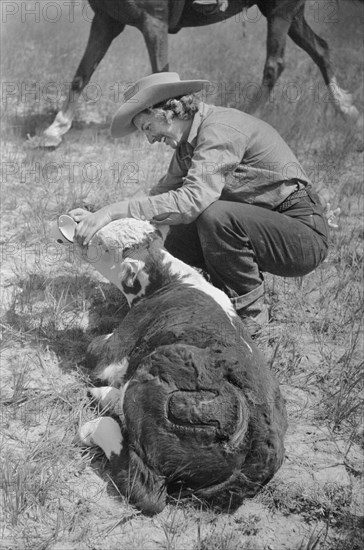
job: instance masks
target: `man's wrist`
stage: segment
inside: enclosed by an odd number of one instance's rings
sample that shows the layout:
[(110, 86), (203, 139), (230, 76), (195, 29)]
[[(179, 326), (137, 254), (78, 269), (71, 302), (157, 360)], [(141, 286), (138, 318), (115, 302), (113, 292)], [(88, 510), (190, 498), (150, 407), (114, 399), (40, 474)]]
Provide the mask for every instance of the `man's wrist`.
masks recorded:
[(128, 217), (128, 209), (128, 201), (123, 201), (116, 203), (112, 204), (107, 207), (107, 212), (110, 217), (112, 221), (127, 217)]

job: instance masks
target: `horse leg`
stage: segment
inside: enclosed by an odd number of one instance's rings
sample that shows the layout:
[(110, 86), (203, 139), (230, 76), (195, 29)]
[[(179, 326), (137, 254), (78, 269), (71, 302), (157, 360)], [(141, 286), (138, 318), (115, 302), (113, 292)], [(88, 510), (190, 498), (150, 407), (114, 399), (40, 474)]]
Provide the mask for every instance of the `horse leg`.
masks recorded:
[(329, 99), (344, 118), (356, 121), (360, 113), (353, 104), (351, 95), (340, 88), (337, 83), (332, 64), (330, 60), (329, 49), (327, 42), (323, 39), (315, 34), (306, 21), (304, 15), (304, 9), (302, 7), (293, 21), (288, 33), (291, 39), (301, 48), (306, 51), (319, 68), (322, 74), (328, 89)]
[[(262, 84), (256, 94), (254, 99), (248, 108), (249, 112), (259, 115), (262, 109), (268, 100), (271, 93), (276, 82), (284, 68), (284, 55), (287, 35), (291, 24), (293, 15), (286, 13), (282, 15), (278, 13), (267, 13), (268, 30), (267, 39), (267, 54), (264, 68)], [(263, 14), (265, 14), (262, 9)]]
[(159, 18), (153, 17), (147, 13), (145, 13), (140, 29), (143, 34), (148, 51), (153, 73), (161, 72), (169, 70), (168, 65), (168, 11), (166, 11), (165, 17)]
[(96, 13), (92, 22), (89, 38), (85, 52), (73, 79), (69, 93), (54, 121), (44, 132), (41, 137), (30, 138), (31, 146), (36, 147), (56, 147), (61, 143), (62, 137), (71, 127), (75, 109), (76, 103), (86, 85), (90, 80), (99, 63), (102, 60), (114, 38), (124, 29), (125, 25), (113, 19), (105, 13)]

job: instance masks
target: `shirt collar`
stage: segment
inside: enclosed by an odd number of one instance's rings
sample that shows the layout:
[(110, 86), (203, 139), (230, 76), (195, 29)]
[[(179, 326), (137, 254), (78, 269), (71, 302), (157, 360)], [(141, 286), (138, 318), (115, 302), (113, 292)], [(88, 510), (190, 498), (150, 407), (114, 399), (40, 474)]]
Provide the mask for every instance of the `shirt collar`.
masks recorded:
[(195, 113), (190, 131), (188, 136), (187, 141), (191, 146), (193, 141), (196, 137), (200, 126), (203, 120), (207, 114), (209, 110), (209, 106), (203, 102), (200, 102), (198, 106), (198, 111)]

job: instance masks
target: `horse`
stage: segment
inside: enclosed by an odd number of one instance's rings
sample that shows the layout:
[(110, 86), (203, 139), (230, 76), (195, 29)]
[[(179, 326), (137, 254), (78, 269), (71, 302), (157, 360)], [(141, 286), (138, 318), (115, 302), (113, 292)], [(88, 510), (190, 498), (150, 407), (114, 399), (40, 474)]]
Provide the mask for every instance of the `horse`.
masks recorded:
[(308, 54), (319, 68), (328, 89), (329, 96), (338, 112), (347, 119), (355, 121), (359, 115), (350, 95), (338, 86), (327, 42), (322, 38), (315, 34), (307, 22), (304, 14), (305, 0), (230, 0), (225, 11), (216, 10), (212, 13), (195, 9), (192, 0), (88, 0), (94, 13), (87, 45), (84, 54), (73, 78), (68, 95), (54, 121), (44, 132), (42, 136), (35, 136), (29, 140), (33, 146), (56, 147), (61, 143), (62, 137), (71, 127), (77, 100), (105, 55), (112, 42), (124, 29), (126, 25), (134, 26), (142, 32), (149, 54), (152, 72), (168, 71), (168, 33), (176, 33), (184, 27), (196, 27), (217, 23), (238, 15), (244, 10), (256, 5), (267, 20), (267, 51), (261, 86), (255, 95), (256, 100), (251, 101), (249, 112), (258, 115), (268, 100), (276, 82), (284, 68), (284, 55), (287, 35)]

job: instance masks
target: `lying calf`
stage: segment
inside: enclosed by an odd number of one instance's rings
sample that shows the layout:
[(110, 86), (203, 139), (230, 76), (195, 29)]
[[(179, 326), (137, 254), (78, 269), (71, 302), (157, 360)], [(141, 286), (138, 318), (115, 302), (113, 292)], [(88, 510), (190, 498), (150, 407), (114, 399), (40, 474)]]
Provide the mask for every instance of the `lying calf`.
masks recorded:
[(91, 247), (84, 257), (97, 268), (121, 289), (129, 302), (130, 311), (113, 334), (96, 338), (90, 346), (89, 354), (94, 366), (94, 376), (109, 385), (92, 389), (93, 395), (111, 416), (103, 416), (82, 426), (79, 434), (84, 444), (101, 446), (110, 461), (113, 479), (124, 495), (144, 512), (154, 514), (164, 509), (167, 494), (178, 495), (193, 494), (217, 507), (230, 511), (239, 506), (245, 497), (251, 497), (270, 480), (282, 463), (284, 453), (283, 438), (286, 428), (285, 406), (276, 381), (256, 348), (243, 332), (242, 325), (227, 296), (207, 282), (200, 273), (170, 255), (163, 247), (163, 235), (147, 222), (129, 219), (116, 221), (99, 231), (92, 241), (93, 253), (88, 257)]

